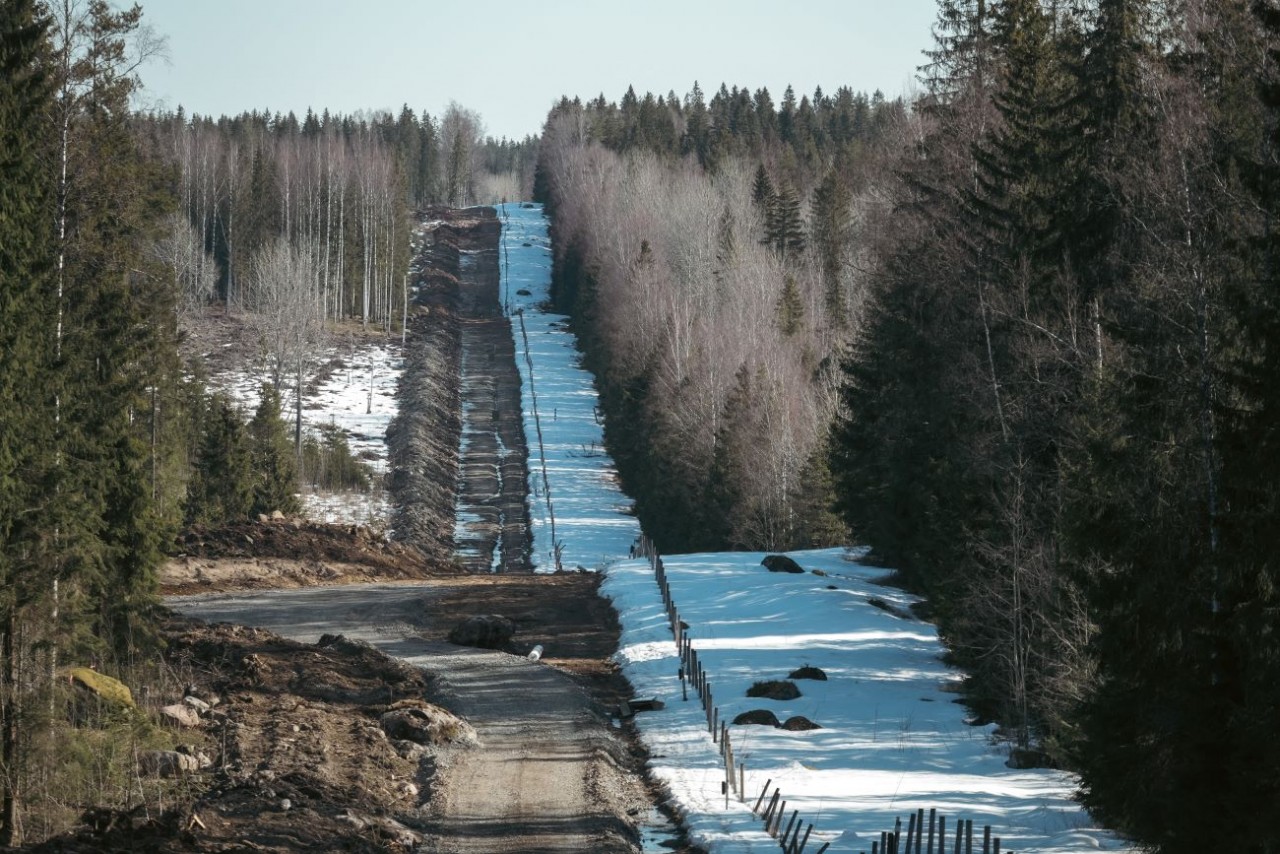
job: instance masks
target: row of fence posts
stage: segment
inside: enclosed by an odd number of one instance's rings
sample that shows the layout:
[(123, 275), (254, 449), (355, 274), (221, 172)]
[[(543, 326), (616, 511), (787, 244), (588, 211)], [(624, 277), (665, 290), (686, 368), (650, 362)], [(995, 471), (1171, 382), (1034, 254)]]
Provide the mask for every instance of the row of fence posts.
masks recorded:
[[(947, 817), (930, 808), (926, 827), (924, 809), (910, 813), (904, 840), (901, 817), (896, 818), (894, 830), (881, 832), (879, 841), (872, 841), (870, 854), (948, 854)], [(777, 787), (769, 797), (771, 779), (765, 785), (753, 808), (753, 813), (763, 818), (767, 831), (776, 838), (788, 805)], [(974, 826), (972, 820), (958, 819), (956, 823), (950, 850), (951, 854), (974, 854)], [(792, 816), (781, 836), (783, 850), (789, 854), (800, 854), (809, 834), (799, 837), (800, 825), (797, 821), (798, 812), (793, 810)], [(1001, 854), (1001, 838), (992, 836), (992, 826), (983, 826), (981, 854)], [(817, 854), (823, 854), (829, 846), (829, 842), (818, 849)]]
[(561, 558), (563, 546), (557, 539), (554, 509), (549, 482), (547, 465), (534, 379), (534, 366), (522, 309), (516, 312), (519, 322), (528, 370), (530, 396), (535, 423), (535, 429), (538, 442), (544, 493), (548, 511), (554, 565), (558, 572), (561, 568)]
[[(647, 557), (658, 585), (680, 657), (681, 699), (688, 700), (688, 688), (691, 684), (704, 707), (708, 729), (724, 760), (725, 780), (721, 783), (727, 807), (731, 791), (745, 804), (745, 764), (735, 760), (728, 723), (720, 717), (706, 672), (674, 602), (663, 562), (650, 540), (642, 534), (636, 550), (636, 557)], [(896, 818), (894, 830), (882, 832), (879, 841), (872, 841), (870, 854), (974, 854), (974, 828), (972, 820), (956, 819), (951, 847), (949, 852), (947, 818), (935, 809), (928, 810), (927, 830), (925, 809), (919, 809), (909, 816), (904, 840), (901, 817)], [(787, 802), (769, 779), (752, 806), (752, 813), (763, 820), (765, 832), (778, 841), (784, 854), (803, 854), (815, 826), (800, 819), (798, 808), (793, 810), (787, 820)], [(992, 836), (992, 827), (983, 826), (981, 854), (1002, 854), (1001, 838)], [(824, 854), (831, 843), (824, 843), (814, 854)]]
[[(727, 810), (730, 794), (736, 795), (740, 802), (746, 803), (746, 766), (735, 758), (731, 732), (714, 701), (711, 683), (674, 602), (662, 560), (646, 537), (641, 537), (639, 554), (648, 558), (658, 584), (680, 657), (679, 677), (681, 681), (682, 699), (688, 700), (688, 687), (692, 686), (703, 706), (709, 733), (717, 746), (724, 764), (725, 779), (721, 784)], [(796, 809), (783, 830), (782, 819), (786, 804), (777, 809), (777, 792), (764, 817), (766, 832), (778, 842), (784, 854), (802, 854), (814, 829), (812, 822), (806, 829)], [(753, 813), (759, 816), (763, 793), (753, 808)], [(830, 846), (827, 842), (815, 854), (821, 854)], [(766, 793), (771, 783), (771, 779), (766, 785)]]

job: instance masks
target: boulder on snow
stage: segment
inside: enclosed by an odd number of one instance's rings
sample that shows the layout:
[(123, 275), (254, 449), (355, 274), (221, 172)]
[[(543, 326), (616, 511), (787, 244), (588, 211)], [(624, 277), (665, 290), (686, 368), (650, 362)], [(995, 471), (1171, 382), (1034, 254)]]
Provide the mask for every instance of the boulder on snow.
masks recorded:
[(804, 679), (822, 681), (827, 681), (828, 677), (823, 669), (807, 665), (805, 665), (793, 671), (788, 675), (788, 679)]
[(785, 680), (770, 680), (755, 682), (746, 692), (747, 697), (760, 697), (777, 700), (792, 700), (800, 697), (801, 693), (795, 683)]
[(771, 572), (782, 572), (796, 574), (800, 574), (805, 571), (795, 560), (785, 555), (775, 554), (765, 556), (761, 563)]
[(821, 729), (822, 727), (804, 716), (798, 715), (789, 718), (779, 726), (780, 728), (790, 731), (806, 731), (810, 730)]
[(509, 618), (499, 615), (476, 615), (467, 618), (452, 629), (448, 637), (449, 641), (458, 645), (489, 649), (499, 649), (505, 646), (512, 638), (515, 632), (515, 624)]
[(776, 715), (772, 711), (765, 709), (754, 709), (742, 713), (736, 716), (732, 721), (732, 725), (762, 725), (775, 727), (779, 727), (779, 721)]

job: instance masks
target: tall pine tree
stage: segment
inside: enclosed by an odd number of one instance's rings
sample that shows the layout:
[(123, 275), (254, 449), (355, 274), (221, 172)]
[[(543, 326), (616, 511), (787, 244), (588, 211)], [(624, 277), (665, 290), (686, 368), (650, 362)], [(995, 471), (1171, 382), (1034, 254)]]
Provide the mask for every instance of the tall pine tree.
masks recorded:
[(52, 414), (42, 391), (48, 381), (53, 243), (50, 225), (51, 188), (42, 160), (42, 130), (52, 103), (52, 84), (42, 64), (47, 20), (37, 17), (34, 0), (0, 0), (0, 413), (0, 586), (0, 764), (0, 845), (20, 844), (20, 817), (25, 772), (21, 744), (21, 725), (29, 695), (25, 692), (20, 664), (31, 652), (23, 646), (24, 622), (39, 618), (29, 608), (46, 590), (29, 558), (41, 535), (39, 473), (49, 468), (53, 451), (46, 419)]

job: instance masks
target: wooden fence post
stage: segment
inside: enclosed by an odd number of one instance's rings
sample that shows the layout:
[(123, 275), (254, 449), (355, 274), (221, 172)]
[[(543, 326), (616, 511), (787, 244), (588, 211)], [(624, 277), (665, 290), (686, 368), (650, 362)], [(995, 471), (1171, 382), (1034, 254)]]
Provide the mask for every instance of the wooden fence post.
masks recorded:
[(780, 796), (780, 788), (775, 788), (774, 793), (765, 812), (764, 817), (765, 825), (767, 830), (771, 822), (773, 813), (778, 803)]
[(758, 798), (756, 803), (752, 810), (753, 814), (758, 814), (759, 809), (764, 798), (767, 794), (772, 781), (770, 777), (766, 782), (761, 794)]
[(786, 850), (788, 838), (798, 818), (798, 809), (794, 810), (785, 830), (782, 835), (782, 846), (784, 850)]
[(814, 828), (814, 824), (810, 823), (805, 833), (803, 838), (800, 842), (797, 854), (803, 854), (805, 848), (811, 833)]

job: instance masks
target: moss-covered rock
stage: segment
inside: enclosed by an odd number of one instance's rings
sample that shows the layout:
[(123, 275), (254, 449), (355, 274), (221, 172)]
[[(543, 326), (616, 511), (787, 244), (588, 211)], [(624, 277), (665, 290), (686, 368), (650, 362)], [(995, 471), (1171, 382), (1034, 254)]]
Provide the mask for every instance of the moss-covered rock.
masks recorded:
[(134, 708), (135, 704), (129, 687), (117, 679), (97, 672), (87, 667), (72, 667), (65, 672), (72, 684), (95, 695), (105, 701), (115, 705)]

